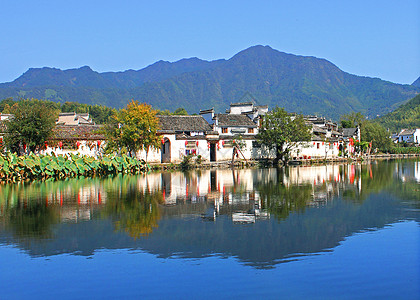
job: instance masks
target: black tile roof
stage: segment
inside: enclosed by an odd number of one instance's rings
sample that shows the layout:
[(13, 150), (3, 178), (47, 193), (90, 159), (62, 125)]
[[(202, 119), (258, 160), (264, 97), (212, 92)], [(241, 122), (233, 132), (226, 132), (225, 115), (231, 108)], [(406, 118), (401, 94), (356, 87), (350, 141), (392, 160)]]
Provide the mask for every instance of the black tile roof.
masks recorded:
[(98, 133), (102, 126), (98, 125), (56, 125), (53, 130), (52, 136), (49, 138), (52, 140), (105, 140), (105, 136), (101, 133)]
[(212, 131), (212, 126), (201, 116), (166, 116), (160, 115), (158, 116), (160, 128), (159, 132), (165, 133), (172, 132), (203, 132)]
[(359, 128), (343, 128), (342, 131), (343, 137), (352, 137), (356, 135), (357, 135), (357, 129)]
[(249, 127), (256, 128), (257, 126), (248, 116), (239, 114), (214, 114), (216, 115), (214, 116), (218, 118), (218, 126), (221, 127)]

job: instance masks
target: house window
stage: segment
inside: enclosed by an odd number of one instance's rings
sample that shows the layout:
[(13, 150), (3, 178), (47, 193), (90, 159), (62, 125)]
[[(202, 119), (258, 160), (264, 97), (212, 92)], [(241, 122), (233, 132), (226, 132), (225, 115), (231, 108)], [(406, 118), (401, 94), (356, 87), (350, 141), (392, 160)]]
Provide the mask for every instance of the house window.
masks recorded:
[(248, 133), (254, 133), (254, 128), (248, 128)]
[(261, 144), (260, 143), (256, 141), (252, 141), (252, 147), (255, 148), (260, 148), (261, 146)]
[(222, 128), (222, 133), (228, 133), (228, 128)]

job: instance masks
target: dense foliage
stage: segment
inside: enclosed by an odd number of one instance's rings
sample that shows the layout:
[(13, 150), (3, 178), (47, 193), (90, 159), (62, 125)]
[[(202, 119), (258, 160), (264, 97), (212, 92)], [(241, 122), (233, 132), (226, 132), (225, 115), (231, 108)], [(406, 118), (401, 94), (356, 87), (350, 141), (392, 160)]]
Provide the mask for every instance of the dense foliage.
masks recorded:
[(61, 179), (80, 176), (85, 176), (104, 175), (122, 173), (128, 173), (137, 174), (147, 170), (147, 166), (144, 162), (124, 155), (120, 157), (106, 156), (98, 159), (93, 157), (84, 156), (80, 156), (72, 154), (68, 156), (48, 156), (31, 154), (26, 156), (18, 156), (9, 152), (5, 154), (0, 154), (0, 164), (2, 167), (0, 170), (0, 180), (4, 182), (14, 182), (27, 180), (44, 179)]
[(26, 99), (13, 104), (12, 106), (6, 105), (4, 109), (4, 113), (13, 114), (14, 117), (4, 122), (6, 126), (5, 142), (5, 146), (13, 152), (35, 151), (35, 149), (43, 146), (45, 142), (51, 134), (58, 114), (54, 104), (33, 99)]
[(299, 142), (308, 141), (311, 139), (311, 134), (310, 127), (305, 122), (302, 115), (292, 115), (284, 110), (285, 109), (277, 107), (264, 116), (257, 138), (258, 141), (269, 148), (276, 150), (276, 160), (277, 164), (281, 160), (284, 162), (288, 160), (290, 151), (294, 149)]
[(373, 78), (355, 76), (344, 72), (328, 61), (311, 57), (297, 56), (280, 52), (269, 47), (255, 46), (240, 52), (228, 60), (220, 60), (209, 62), (197, 59), (186, 59), (173, 63), (159, 62), (141, 70), (135, 71), (96, 73), (88, 67), (64, 71), (50, 68), (31, 69), (13, 82), (0, 85), (0, 100), (9, 97), (32, 97), (51, 100), (61, 103), (77, 99), (80, 103), (105, 105), (118, 108), (126, 105), (130, 99), (147, 99), (148, 103), (156, 108), (174, 110), (179, 107), (185, 107), (190, 113), (213, 107), (218, 111), (224, 111), (231, 102), (238, 102), (245, 92), (249, 92), (258, 100), (258, 104), (267, 104), (273, 107), (277, 105), (284, 107), (289, 111), (323, 115), (338, 119), (341, 114), (351, 111), (360, 111), (370, 117), (387, 113), (420, 91), (420, 87), (396, 84)]
[(115, 149), (120, 149), (124, 147), (131, 153), (135, 153), (140, 150), (146, 150), (146, 155), (151, 148), (158, 148), (160, 145), (160, 139), (157, 134), (159, 127), (159, 119), (156, 117), (157, 111), (152, 109), (150, 105), (145, 104), (141, 104), (137, 101), (132, 100), (127, 106), (126, 108), (119, 110), (105, 128), (105, 133), (109, 139), (108, 148)]
[(387, 128), (392, 132), (398, 132), (402, 129), (409, 129), (420, 128), (420, 94), (401, 106), (394, 111), (376, 119), (374, 121), (379, 124)]

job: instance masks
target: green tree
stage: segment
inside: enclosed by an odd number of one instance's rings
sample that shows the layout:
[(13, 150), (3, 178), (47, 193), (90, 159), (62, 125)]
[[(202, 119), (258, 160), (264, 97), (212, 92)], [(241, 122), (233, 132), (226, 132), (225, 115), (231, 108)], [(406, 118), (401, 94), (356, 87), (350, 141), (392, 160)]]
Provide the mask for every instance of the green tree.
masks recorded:
[(66, 102), (61, 105), (61, 112), (68, 112), (85, 113), (89, 113), (94, 122), (100, 124), (104, 124), (109, 121), (110, 117), (115, 113), (115, 109), (102, 105), (91, 105), (75, 102)]
[(110, 147), (119, 148), (126, 147), (131, 155), (140, 150), (146, 150), (146, 160), (149, 149), (151, 148), (158, 148), (160, 145), (160, 140), (157, 134), (159, 127), (159, 122), (156, 116), (157, 111), (153, 109), (150, 105), (145, 104), (141, 104), (137, 101), (132, 100), (127, 106), (126, 108), (119, 110), (105, 128), (106, 133), (108, 137)]
[(6, 106), (10, 107), (17, 102), (13, 100), (14, 99), (10, 97), (5, 99), (4, 98), (1, 102), (0, 100), (0, 112), (4, 112), (4, 110), (6, 107)]
[(368, 121), (366, 121), (361, 131), (361, 140), (367, 142), (372, 142), (372, 147), (373, 149), (377, 148), (383, 151), (389, 150), (392, 146), (392, 141), (389, 132), (383, 127), (380, 124)]
[(264, 116), (261, 127), (257, 136), (257, 141), (271, 149), (276, 149), (276, 157), (275, 161), (276, 165), (281, 159), (285, 163), (288, 159), (289, 154), (292, 149), (296, 148), (299, 142), (308, 141), (311, 139), (311, 135), (310, 126), (306, 124), (302, 115), (294, 115), (287, 112), (282, 108), (277, 107)]
[(188, 115), (188, 113), (184, 108), (180, 107), (181, 108), (177, 108), (173, 113), (173, 115)]
[(48, 102), (41, 101), (36, 99), (25, 99), (17, 102), (10, 107), (7, 104), (4, 111), (15, 116), (10, 120), (5, 121), (6, 127), (5, 146), (13, 152), (18, 152), (21, 145), (26, 145), (27, 150), (34, 152), (37, 147), (43, 146), (45, 142), (51, 134), (54, 127), (56, 119), (58, 115), (58, 111), (55, 106)]
[(361, 128), (366, 121), (366, 117), (362, 114), (359, 112), (353, 112), (351, 113), (342, 115), (340, 118), (340, 122), (342, 127), (345, 128), (354, 128), (358, 126)]

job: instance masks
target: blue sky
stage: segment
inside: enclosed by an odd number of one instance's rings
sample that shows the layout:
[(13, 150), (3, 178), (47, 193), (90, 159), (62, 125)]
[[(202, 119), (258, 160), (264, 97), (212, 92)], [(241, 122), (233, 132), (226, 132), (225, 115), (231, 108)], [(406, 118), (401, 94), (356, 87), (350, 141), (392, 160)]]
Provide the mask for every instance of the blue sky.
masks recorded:
[(379, 78), (399, 83), (410, 84), (420, 76), (420, 0), (381, 0), (281, 1), (214, 0), (140, 1), (91, 1), (87, 0), (60, 1), (31, 1), (0, 1), (0, 82), (12, 81), (31, 67), (49, 66), (63, 69), (74, 68), (86, 65), (99, 72), (142, 68), (159, 60), (175, 61), (182, 58), (193, 57), (209, 60), (224, 58), (228, 59), (236, 53), (253, 45), (268, 45), (277, 50), (300, 55), (314, 56), (327, 59), (343, 70), (353, 74)]

